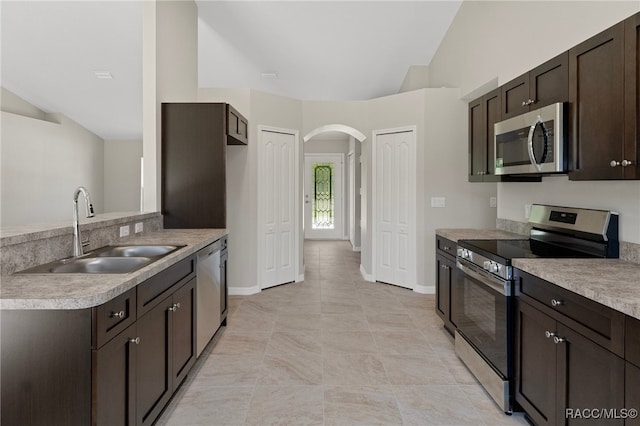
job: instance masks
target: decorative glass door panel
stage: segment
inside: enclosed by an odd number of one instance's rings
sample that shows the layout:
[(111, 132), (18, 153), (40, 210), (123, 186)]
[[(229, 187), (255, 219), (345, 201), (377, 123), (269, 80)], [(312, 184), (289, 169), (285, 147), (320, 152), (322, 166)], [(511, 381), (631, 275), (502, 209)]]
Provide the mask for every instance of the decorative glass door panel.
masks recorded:
[(334, 196), (334, 169), (333, 164), (313, 163), (313, 188), (312, 211), (312, 229), (334, 229), (334, 209), (335, 205)]
[(344, 154), (331, 154), (305, 153), (304, 227), (305, 238), (316, 239), (345, 239), (343, 220), (344, 213), (343, 192), (343, 182), (342, 178), (344, 163)]

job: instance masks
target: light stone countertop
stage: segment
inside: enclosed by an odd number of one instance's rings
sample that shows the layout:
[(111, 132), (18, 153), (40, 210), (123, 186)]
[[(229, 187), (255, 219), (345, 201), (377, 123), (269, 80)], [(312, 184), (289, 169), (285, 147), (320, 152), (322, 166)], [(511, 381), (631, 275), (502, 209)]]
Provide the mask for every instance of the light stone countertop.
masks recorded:
[(14, 274), (1, 277), (0, 288), (0, 310), (25, 309), (41, 310), (48, 309), (83, 309), (100, 305), (123, 293), (149, 278), (213, 242), (228, 234), (227, 229), (173, 229), (162, 230), (126, 240), (126, 244), (165, 244), (186, 246), (136, 271), (126, 274)]
[(534, 259), (514, 259), (511, 264), (517, 268), (550, 282), (556, 285), (638, 319), (640, 319), (640, 265), (616, 259), (548, 259), (536, 258)]
[(459, 240), (468, 239), (493, 239), (516, 240), (528, 239), (529, 235), (524, 235), (518, 234), (496, 229), (465, 229), (462, 228), (458, 229), (437, 229), (435, 234), (456, 242)]

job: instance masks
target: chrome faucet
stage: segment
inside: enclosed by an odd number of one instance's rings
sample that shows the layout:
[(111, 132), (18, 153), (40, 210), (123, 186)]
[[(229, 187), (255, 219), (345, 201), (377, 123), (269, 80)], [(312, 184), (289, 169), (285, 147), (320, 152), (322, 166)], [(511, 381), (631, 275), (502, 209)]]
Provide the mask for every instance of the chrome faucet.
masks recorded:
[(89, 193), (84, 187), (80, 186), (75, 190), (73, 198), (73, 226), (74, 230), (73, 251), (73, 256), (78, 257), (83, 255), (83, 247), (89, 244), (88, 238), (85, 242), (81, 241), (78, 219), (78, 199), (81, 192), (85, 199), (87, 219), (95, 216)]

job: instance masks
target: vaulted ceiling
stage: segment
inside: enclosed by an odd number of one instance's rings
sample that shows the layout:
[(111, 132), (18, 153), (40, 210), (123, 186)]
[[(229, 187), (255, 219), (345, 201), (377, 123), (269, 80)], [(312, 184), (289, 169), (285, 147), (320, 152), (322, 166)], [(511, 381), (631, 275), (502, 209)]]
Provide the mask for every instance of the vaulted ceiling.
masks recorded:
[[(281, 1), (214, 1), (198, 0), (198, 67), (200, 87), (233, 88), (251, 88), (304, 100), (363, 100), (397, 93), (410, 65), (428, 65), (460, 6), (461, 1)], [(2, 86), (47, 112), (61, 112), (105, 139), (142, 138), (142, 1), (4, 1), (0, 4), (1, 12)], [(111, 72), (112, 79), (97, 78), (96, 72)]]

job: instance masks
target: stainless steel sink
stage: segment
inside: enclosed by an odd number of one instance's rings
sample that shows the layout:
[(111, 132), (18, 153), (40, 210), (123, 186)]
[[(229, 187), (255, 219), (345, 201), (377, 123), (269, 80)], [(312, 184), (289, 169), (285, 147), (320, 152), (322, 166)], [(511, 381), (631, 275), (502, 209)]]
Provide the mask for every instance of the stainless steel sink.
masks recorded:
[(81, 257), (63, 259), (18, 272), (22, 273), (45, 274), (53, 273), (116, 274), (133, 272), (155, 261), (184, 246), (176, 245), (126, 245), (124, 246), (109, 246), (98, 249)]
[(107, 247), (95, 251), (95, 256), (100, 257), (152, 257), (163, 256), (177, 250), (181, 246), (169, 245), (129, 245), (127, 246), (113, 246)]
[(102, 257), (100, 258), (92, 258), (72, 259), (64, 263), (57, 265), (53, 265), (49, 268), (49, 272), (56, 273), (92, 273), (96, 274), (113, 273), (127, 273), (139, 269), (152, 262), (152, 259), (147, 257)]

